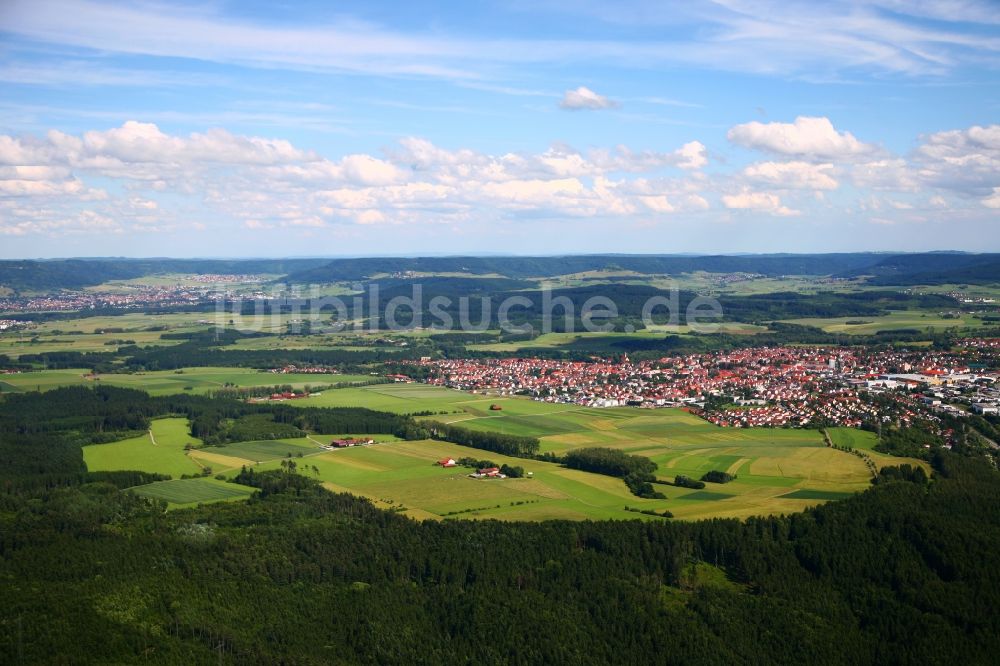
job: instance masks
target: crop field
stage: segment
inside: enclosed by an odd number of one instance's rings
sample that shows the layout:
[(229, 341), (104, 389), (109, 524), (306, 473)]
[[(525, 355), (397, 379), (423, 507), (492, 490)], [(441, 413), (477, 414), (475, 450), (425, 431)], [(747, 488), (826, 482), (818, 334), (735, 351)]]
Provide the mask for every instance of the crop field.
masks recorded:
[(204, 503), (244, 499), (250, 496), (256, 490), (250, 487), (207, 478), (196, 478), (194, 479), (180, 479), (157, 482), (133, 488), (132, 491), (143, 496), (166, 501), (171, 508), (179, 508)]
[(458, 405), (475, 399), (474, 395), (446, 388), (417, 384), (383, 384), (373, 386), (354, 388), (344, 388), (325, 391), (321, 395), (294, 401), (288, 403), (297, 406), (336, 407), (364, 407), (375, 410), (404, 414), (424, 411), (445, 412), (460, 412)]
[(305, 387), (346, 382), (357, 383), (370, 381), (373, 377), (366, 375), (319, 374), (278, 374), (243, 368), (193, 367), (177, 371), (157, 371), (126, 374), (103, 374), (92, 378), (87, 370), (48, 370), (6, 375), (0, 381), (0, 390), (5, 391), (48, 389), (70, 385), (91, 385), (95, 382), (146, 391), (153, 395), (163, 395), (187, 392), (202, 394), (220, 389), (229, 384), (241, 387), (288, 385), (300, 390)]
[(894, 311), (882, 316), (870, 317), (865, 316), (826, 318), (807, 318), (788, 320), (789, 323), (818, 327), (829, 333), (842, 333), (852, 335), (869, 335), (881, 331), (895, 331), (907, 329), (914, 329), (922, 332), (929, 328), (933, 331), (939, 331), (950, 328), (977, 328), (982, 326), (982, 320), (966, 315), (951, 317), (945, 317), (938, 313), (915, 311)]
[(179, 344), (181, 340), (161, 340), (161, 332), (144, 331), (123, 333), (93, 333), (68, 335), (59, 333), (37, 334), (33, 330), (20, 334), (16, 332), (0, 335), (0, 354), (19, 359), (23, 355), (70, 351), (85, 352), (115, 352), (121, 345), (134, 344), (141, 346), (167, 346)]
[[(821, 433), (813, 430), (719, 428), (681, 410), (595, 409), (516, 398), (493, 397), (418, 384), (385, 384), (325, 391), (322, 395), (289, 404), (327, 406), (360, 406), (399, 413), (433, 412), (425, 417), (471, 428), (540, 438), (542, 450), (562, 454), (577, 447), (604, 446), (647, 457), (657, 463), (658, 488), (668, 499), (644, 500), (631, 495), (620, 479), (565, 468), (557, 464), (513, 458), (439, 441), (399, 441), (388, 435), (374, 435), (377, 445), (328, 451), (319, 448), (335, 437), (363, 433), (315, 434), (304, 438), (275, 441), (253, 441), (201, 448), (200, 441), (190, 438), (184, 419), (155, 420), (150, 435), (120, 442), (84, 447), (85, 461), (92, 470), (134, 469), (178, 476), (210, 468), (212, 474), (235, 475), (243, 465), (276, 470), (284, 458), (296, 461), (299, 472), (320, 480), (331, 490), (355, 493), (419, 519), (492, 518), (514, 520), (622, 518), (652, 520), (662, 519), (625, 509), (669, 510), (678, 518), (738, 517), (799, 511), (811, 505), (847, 496), (870, 486), (871, 476), (862, 458), (827, 446)], [(532, 478), (475, 480), (465, 468), (440, 468), (435, 461), (445, 457), (486, 459), (524, 468)], [(844, 428), (830, 428), (832, 442), (862, 450), (880, 465), (922, 462), (875, 454), (873, 434)], [(736, 474), (736, 480), (695, 490), (668, 485), (679, 474), (697, 479), (712, 469)], [(185, 452), (185, 443), (196, 447)]]
[[(652, 341), (661, 340), (666, 334), (685, 335), (690, 333), (691, 329), (685, 325), (653, 325), (633, 333), (595, 332), (564, 333), (560, 332), (546, 333), (530, 340), (476, 344), (467, 345), (470, 350), (502, 352), (514, 352), (524, 349), (549, 348), (563, 348), (567, 349), (580, 348), (595, 351), (621, 352), (621, 348), (614, 345), (627, 341)], [(739, 335), (750, 335), (765, 331), (766, 327), (736, 322), (718, 322), (714, 327), (717, 332)]]
[[(821, 433), (812, 430), (719, 428), (681, 410), (593, 409), (514, 398), (496, 398), (419, 385), (392, 385), (328, 392), (325, 405), (357, 404), (377, 390), (369, 407), (402, 412), (451, 411), (426, 418), (478, 429), (540, 438), (542, 450), (559, 454), (583, 446), (605, 446), (648, 457), (659, 464), (658, 478), (670, 482), (678, 473), (697, 479), (709, 470), (728, 471), (738, 478), (725, 485), (709, 484), (703, 492), (658, 484), (669, 500), (641, 500), (629, 494), (620, 480), (561, 468), (557, 465), (514, 459), (440, 442), (395, 444), (363, 449), (332, 452), (310, 460), (330, 487), (419, 510), (419, 515), (537, 519), (545, 517), (636, 517), (623, 507), (669, 509), (679, 518), (756, 515), (797, 511), (817, 503), (846, 496), (869, 487), (871, 476), (861, 458), (826, 446)], [(534, 473), (529, 486), (519, 479), (475, 482), (470, 491), (463, 480), (466, 472), (433, 468), (433, 461), (446, 455), (475, 457), (521, 466)], [(835, 438), (857, 437), (855, 447), (870, 450), (869, 433), (844, 428)], [(869, 453), (879, 466), (915, 461)], [(530, 501), (523, 495), (527, 488), (539, 496)], [(405, 460), (420, 453), (421, 462)], [(435, 482), (423, 480), (440, 478), (456, 480)], [(502, 407), (499, 412), (489, 409), (494, 403)], [(483, 492), (484, 483), (496, 484)]]

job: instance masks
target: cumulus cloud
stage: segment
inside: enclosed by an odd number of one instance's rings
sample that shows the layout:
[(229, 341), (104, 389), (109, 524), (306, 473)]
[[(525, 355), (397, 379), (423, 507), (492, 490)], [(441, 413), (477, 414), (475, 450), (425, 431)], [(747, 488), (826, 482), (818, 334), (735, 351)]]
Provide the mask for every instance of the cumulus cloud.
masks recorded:
[(970, 196), (988, 196), (1000, 183), (1000, 125), (992, 125), (987, 127), (975, 126), (965, 129), (957, 129), (930, 134), (915, 152), (914, 161), (917, 165), (919, 178), (923, 183), (936, 187), (954, 190)]
[(685, 144), (673, 154), (677, 159), (676, 165), (683, 169), (697, 169), (706, 166), (708, 162), (706, 147), (698, 141), (693, 141)]
[(830, 173), (835, 169), (832, 163), (815, 164), (799, 161), (788, 162), (762, 162), (749, 165), (743, 171), (743, 175), (749, 180), (776, 188), (785, 189), (833, 190), (838, 188), (838, 183)]
[(564, 110), (576, 111), (577, 110), (598, 110), (616, 108), (619, 104), (603, 95), (601, 95), (586, 87), (581, 86), (574, 90), (567, 90), (559, 103), (559, 107)]
[(876, 151), (875, 146), (861, 142), (849, 132), (838, 132), (828, 118), (799, 116), (793, 123), (770, 122), (765, 124), (757, 121), (734, 126), (727, 134), (727, 138), (732, 142), (745, 147), (783, 155), (819, 159), (849, 159), (871, 154)]
[[(907, 213), (905, 206), (947, 208), (964, 199), (983, 216), (1000, 205), (1000, 132), (995, 126), (944, 131), (921, 138), (920, 146), (904, 157), (879, 152), (858, 154), (858, 140), (825, 124), (829, 132), (797, 134), (794, 128), (811, 126), (800, 119), (794, 124), (773, 123), (749, 129), (757, 145), (770, 145), (774, 126), (780, 126), (784, 149), (796, 156), (703, 172), (709, 153), (700, 140), (657, 150), (619, 146), (581, 150), (558, 142), (539, 152), (484, 152), (465, 147), (444, 147), (419, 137), (404, 138), (377, 156), (358, 152), (328, 158), (279, 138), (243, 136), (222, 129), (175, 135), (149, 123), (130, 121), (120, 126), (73, 135), (60, 132), (13, 137), (0, 135), (0, 229), (7, 235), (140, 229), (144, 232), (194, 227), (198, 223), (228, 225), (248, 233), (284, 228), (345, 230), (351, 225), (456, 225), (527, 218), (559, 220), (590, 218), (620, 222), (676, 218), (711, 209), (710, 201), (757, 216), (795, 216), (816, 205), (828, 209), (854, 196), (853, 210), (876, 211), (857, 205), (878, 190), (883, 214)], [(822, 193), (840, 189), (842, 181), (854, 186), (828, 202)], [(838, 150), (847, 157), (822, 159), (818, 156)]]
[(723, 195), (722, 200), (726, 208), (733, 209), (748, 210), (768, 213), (777, 216), (790, 216), (799, 215), (800, 211), (791, 209), (783, 205), (779, 196), (769, 192), (755, 192), (748, 189), (744, 189), (736, 195)]

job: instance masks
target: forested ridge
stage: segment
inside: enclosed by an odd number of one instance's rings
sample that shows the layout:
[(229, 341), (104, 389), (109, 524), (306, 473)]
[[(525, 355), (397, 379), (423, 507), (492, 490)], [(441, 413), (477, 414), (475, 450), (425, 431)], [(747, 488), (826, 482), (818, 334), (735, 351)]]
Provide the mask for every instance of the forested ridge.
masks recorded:
[[(171, 511), (119, 488), (154, 480), (126, 474), (88, 474), (79, 447), (96, 437), (143, 427), (143, 420), (168, 409), (177, 414), (233, 403), (191, 396), (148, 398), (136, 391), (105, 388), (49, 391), (43, 402), (63, 419), (39, 422), (36, 395), (7, 396), (0, 404), (0, 650), (4, 663), (250, 663), (273, 664), (384, 663), (686, 663), (994, 663), (1000, 644), (1000, 475), (984, 461), (943, 451), (933, 453), (933, 475), (887, 473), (866, 493), (787, 517), (695, 522), (637, 521), (513, 523), (456, 520), (419, 522), (375, 508), (366, 500), (330, 493), (309, 478), (280, 471), (241, 475), (241, 482), (261, 489), (250, 501)], [(384, 418), (365, 409), (336, 418)]]
[(105, 282), (168, 273), (259, 273), (283, 275), (291, 282), (308, 283), (364, 280), (377, 275), (405, 273), (455, 273), (471, 275), (498, 274), (514, 280), (597, 271), (631, 271), (642, 274), (676, 274), (703, 271), (718, 273), (744, 272), (770, 276), (803, 275), (873, 276), (875, 284), (936, 284), (968, 280), (978, 283), (995, 280), (998, 260), (997, 254), (929, 253), (886, 255), (874, 253), (834, 253), (830, 254), (715, 255), (699, 256), (653, 255), (620, 255), (447, 257), (247, 259), (104, 258), (0, 261), (0, 285), (18, 289), (75, 289)]
[(876, 263), (883, 257), (869, 253), (844, 253), (809, 255), (723, 255), (701, 256), (659, 255), (614, 255), (459, 257), (344, 258), (331, 260), (328, 264), (293, 273), (289, 279), (302, 282), (324, 282), (338, 280), (358, 280), (379, 274), (409, 271), (416, 272), (459, 272), (477, 275), (496, 273), (512, 278), (527, 278), (605, 270), (612, 271), (626, 270), (649, 274), (690, 272), (700, 270), (712, 272), (734, 272), (743, 271), (772, 275), (795, 274), (823, 275), (863, 269)]

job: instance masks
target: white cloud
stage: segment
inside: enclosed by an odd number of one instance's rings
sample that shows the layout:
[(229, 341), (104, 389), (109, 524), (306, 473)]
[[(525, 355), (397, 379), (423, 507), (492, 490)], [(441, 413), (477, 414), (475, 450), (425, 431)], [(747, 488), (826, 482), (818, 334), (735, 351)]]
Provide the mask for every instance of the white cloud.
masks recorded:
[(829, 163), (819, 164), (797, 161), (787, 162), (762, 162), (749, 165), (743, 171), (743, 175), (748, 179), (755, 182), (782, 189), (835, 190), (838, 186), (838, 182), (832, 177), (831, 173), (834, 169), (834, 165)]
[(350, 181), (366, 185), (384, 185), (399, 182), (405, 179), (405, 172), (389, 162), (368, 155), (356, 154), (344, 157), (340, 163), (343, 175)]
[(693, 141), (685, 144), (673, 154), (678, 158), (677, 166), (683, 169), (697, 169), (706, 166), (708, 162), (706, 147), (698, 141)]
[(778, 216), (792, 216), (799, 215), (800, 211), (794, 210), (783, 205), (779, 196), (766, 192), (756, 192), (744, 189), (736, 195), (722, 195), (722, 201), (726, 208), (756, 211), (763, 212)]
[(262, 165), (314, 160), (318, 159), (314, 154), (296, 149), (287, 141), (234, 135), (223, 129), (211, 129), (202, 134), (194, 133), (185, 138), (166, 135), (155, 124), (127, 121), (121, 127), (103, 131), (93, 131), (84, 133), (81, 149), (84, 156), (102, 156), (126, 162), (168, 163), (173, 162), (194, 163), (258, 164)]
[(828, 118), (799, 116), (794, 123), (774, 122), (770, 123), (752, 122), (735, 126), (728, 131), (727, 137), (730, 141), (748, 148), (762, 150), (783, 155), (824, 159), (848, 159), (871, 154), (877, 150), (874, 146), (860, 142), (850, 132), (838, 132)]
[(986, 127), (974, 126), (963, 130), (957, 129), (930, 134), (915, 152), (913, 159), (916, 166), (919, 179), (925, 184), (974, 196), (984, 196), (1000, 185), (1000, 124)]
[(530, 180), (515, 180), (496, 183), (487, 183), (482, 185), (482, 191), (487, 197), (497, 201), (518, 206), (528, 205), (534, 207), (541, 205), (550, 205), (554, 203), (554, 199), (567, 195), (575, 197), (585, 193), (586, 189), (582, 182), (574, 177), (549, 180), (534, 179)]
[(677, 209), (671, 204), (666, 196), (661, 195), (659, 196), (647, 196), (639, 197), (640, 201), (648, 208), (652, 211), (659, 213), (669, 213), (673, 212)]
[(581, 86), (574, 90), (567, 90), (559, 104), (560, 108), (566, 110), (598, 110), (614, 108), (618, 106), (616, 102), (603, 95), (601, 95), (586, 87)]
[[(358, 153), (328, 158), (280, 139), (244, 136), (220, 130), (175, 135), (152, 124), (130, 121), (120, 126), (73, 135), (53, 131), (40, 136), (0, 137), (0, 224), (7, 234), (46, 233), (108, 229), (159, 231), (214, 224), (243, 230), (293, 228), (314, 233), (338, 233), (355, 225), (451, 225), (456, 229), (511, 219), (578, 220), (588, 218), (612, 224), (677, 218), (711, 209), (709, 201), (720, 201), (726, 209), (746, 211), (746, 219), (830, 211), (843, 204), (866, 214), (905, 214), (905, 207), (950, 209), (964, 197), (968, 214), (1000, 208), (996, 127), (975, 127), (930, 135), (907, 157), (868, 157), (819, 160), (817, 142), (802, 144), (815, 153), (809, 159), (765, 160), (740, 168), (721, 163), (710, 174), (700, 170), (708, 161), (706, 145), (692, 140), (675, 149), (639, 150), (621, 146), (580, 150), (558, 142), (539, 152), (482, 152), (466, 147), (443, 147), (421, 138), (406, 138), (380, 156)], [(854, 185), (826, 201), (822, 193), (840, 189), (841, 179)]]
[(994, 187), (992, 195), (987, 197), (982, 200), (982, 204), (987, 207), (994, 209), (1000, 209), (1000, 187)]

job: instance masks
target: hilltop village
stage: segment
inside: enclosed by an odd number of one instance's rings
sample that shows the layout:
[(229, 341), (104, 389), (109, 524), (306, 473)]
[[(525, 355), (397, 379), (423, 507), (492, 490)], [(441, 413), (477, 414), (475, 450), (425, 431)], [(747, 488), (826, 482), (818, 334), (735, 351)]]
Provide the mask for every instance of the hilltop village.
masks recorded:
[[(1000, 408), (999, 370), (1000, 340), (976, 340), (953, 351), (869, 351), (853, 348), (824, 349), (791, 347), (756, 348), (637, 361), (595, 359), (589, 363), (527, 358), (424, 360), (408, 362), (429, 384), (498, 395), (527, 395), (541, 401), (597, 407), (683, 407), (722, 427), (737, 427), (830, 425), (857, 426), (882, 420), (908, 424), (920, 416), (944, 412), (959, 416), (969, 413), (996, 414)], [(407, 379), (406, 370), (396, 380)]]

